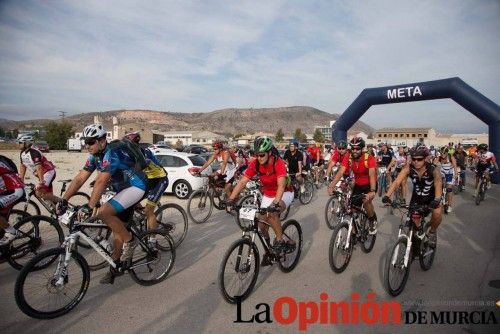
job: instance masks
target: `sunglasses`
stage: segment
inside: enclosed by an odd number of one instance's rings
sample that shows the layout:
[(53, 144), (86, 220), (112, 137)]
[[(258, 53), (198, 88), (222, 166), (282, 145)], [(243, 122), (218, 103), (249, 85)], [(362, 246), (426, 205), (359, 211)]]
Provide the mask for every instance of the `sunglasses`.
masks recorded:
[(257, 154), (258, 157), (261, 158), (266, 157), (266, 153), (261, 153)]
[(420, 162), (426, 159), (422, 158), (412, 158), (413, 161), (417, 161)]
[(361, 148), (356, 148), (354, 147), (350, 149), (353, 151), (360, 151), (363, 149)]
[(339, 150), (346, 150), (348, 148), (339, 148)]
[(95, 144), (97, 141), (97, 139), (93, 138), (89, 139), (85, 139), (84, 141), (85, 145), (91, 146)]

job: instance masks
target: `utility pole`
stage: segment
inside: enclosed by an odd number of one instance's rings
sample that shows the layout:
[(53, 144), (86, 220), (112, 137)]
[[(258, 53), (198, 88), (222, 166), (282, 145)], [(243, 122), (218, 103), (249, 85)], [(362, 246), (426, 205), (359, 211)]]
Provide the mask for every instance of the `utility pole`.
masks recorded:
[(60, 114), (62, 120), (66, 119), (65, 118), (65, 115), (68, 113), (64, 111), (58, 111)]

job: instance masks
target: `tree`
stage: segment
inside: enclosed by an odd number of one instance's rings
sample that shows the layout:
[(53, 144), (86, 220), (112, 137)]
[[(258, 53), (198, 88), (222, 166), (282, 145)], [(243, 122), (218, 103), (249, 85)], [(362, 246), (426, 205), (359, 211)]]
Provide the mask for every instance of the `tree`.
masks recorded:
[(5, 137), (6, 134), (4, 129), (1, 127), (0, 128), (0, 137)]
[(314, 133), (313, 135), (313, 139), (317, 142), (322, 143), (325, 141), (325, 138), (323, 134), (319, 128), (317, 128)]
[(72, 136), (73, 132), (73, 126), (67, 120), (62, 122), (51, 122), (47, 124), (45, 128), (46, 132), (44, 138), (48, 143), (51, 149), (61, 150), (67, 148), (67, 140)]
[(282, 142), (284, 137), (283, 129), (279, 128), (275, 136), (276, 143), (277, 142)]
[(294, 139), (298, 140), (299, 142), (303, 143), (307, 141), (307, 137), (302, 131), (300, 128), (297, 128), (294, 133)]

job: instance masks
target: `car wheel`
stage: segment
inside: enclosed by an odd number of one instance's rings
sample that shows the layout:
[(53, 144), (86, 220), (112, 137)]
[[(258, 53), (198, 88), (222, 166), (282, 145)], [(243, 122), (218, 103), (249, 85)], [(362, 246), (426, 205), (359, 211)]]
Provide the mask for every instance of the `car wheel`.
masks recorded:
[(189, 183), (184, 180), (180, 180), (175, 183), (173, 187), (173, 191), (176, 197), (180, 199), (184, 199), (188, 198), (191, 193), (192, 189)]

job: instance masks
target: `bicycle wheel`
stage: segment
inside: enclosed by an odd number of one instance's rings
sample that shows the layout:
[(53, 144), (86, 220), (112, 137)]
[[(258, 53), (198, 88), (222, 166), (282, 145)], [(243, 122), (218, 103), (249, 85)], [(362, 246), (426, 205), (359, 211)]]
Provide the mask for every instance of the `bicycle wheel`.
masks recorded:
[(484, 197), (482, 193), (483, 188), (482, 186), (482, 182), (479, 186), (479, 188), (475, 198), (475, 204), (478, 205), (479, 205), (483, 197)]
[[(88, 288), (90, 279), (90, 275), (88, 266), (84, 258), (78, 252), (72, 252), (71, 257), (67, 267), (62, 268), (65, 255), (65, 249), (59, 247), (44, 251), (32, 259), (21, 271), (16, 281), (15, 288), (15, 295), (16, 303), (23, 313), (31, 317), (39, 319), (49, 319), (61, 316), (72, 310), (84, 297)], [(57, 262), (50, 266), (43, 265), (52, 259), (58, 259)]]
[[(139, 243), (135, 250), (131, 266), (129, 272), (133, 280), (139, 284), (144, 286), (148, 286), (156, 284), (166, 279), (174, 264), (175, 260), (175, 251), (174, 242), (167, 232), (161, 229), (147, 231), (138, 236)], [(163, 250), (160, 251), (149, 242), (153, 237), (156, 241), (158, 245), (162, 245)]]
[(313, 197), (314, 193), (314, 185), (312, 182), (308, 181), (304, 181), (304, 191), (299, 193), (299, 199), (302, 204), (306, 204), (310, 203)]
[(488, 183), (485, 182), (481, 183), (481, 191), (480, 193), (481, 201), (484, 201), (486, 192), (487, 190), (487, 184)]
[[(409, 275), (411, 260), (408, 261), (408, 266), (404, 266), (404, 259), (407, 246), (407, 238), (401, 237), (396, 243), (393, 247), (390, 253), (391, 254), (387, 268), (386, 285), (387, 283), (388, 292), (393, 296), (398, 296), (403, 290), (406, 284)], [(410, 260), (412, 256), (410, 251)]]
[(224, 189), (217, 189), (219, 190), (214, 190), (213, 194), (214, 194), (213, 198), (213, 202), (214, 206), (217, 210), (224, 210), (226, 207), (225, 203), (224, 203), (226, 196), (224, 192)]
[(219, 289), (224, 299), (229, 303), (235, 304), (239, 297), (241, 301), (246, 299), (251, 293), (255, 285), (258, 276), (260, 264), (260, 256), (256, 244), (251, 242), (247, 237), (234, 242), (226, 252), (222, 260), (218, 276)]
[(359, 219), (361, 219), (360, 224), (361, 229), (360, 232), (361, 250), (365, 253), (370, 253), (374, 246), (376, 239), (376, 234), (374, 235), (369, 234), (369, 228), (368, 219), (366, 215), (365, 214), (361, 214)]
[(289, 206), (288, 206), (285, 210), (281, 212), (279, 217), (280, 219), (280, 221), (284, 221), (288, 217), (290, 210), (291, 205)]
[[(14, 226), (18, 232), (18, 235), (10, 245), (9, 251), (10, 255), (7, 259), (10, 265), (15, 269), (19, 270), (30, 260), (39, 253), (45, 250), (58, 247), (64, 240), (64, 235), (62, 230), (58, 223), (55, 219), (45, 216), (30, 216), (21, 220)], [(44, 265), (48, 265), (52, 262), (49, 262)]]
[[(156, 210), (155, 214), (160, 227), (167, 231), (173, 240), (174, 244), (174, 247), (178, 247), (186, 237), (188, 229), (188, 219), (186, 211), (178, 204), (170, 203), (162, 205)], [(161, 245), (157, 246), (162, 250), (164, 250)]]
[(327, 227), (333, 230), (338, 223), (340, 222), (339, 217), (340, 219), (340, 202), (337, 197), (333, 196), (331, 196), (329, 200), (327, 202), (325, 209), (325, 219)]
[[(248, 194), (240, 199), (237, 206), (241, 207), (250, 208), (248, 207), (254, 208), (258, 208), (260, 207), (260, 203), (259, 199), (255, 200), (255, 199), (254, 195), (250, 194)], [(246, 231), (250, 231), (253, 227), (254, 223), (253, 220), (241, 219), (239, 213), (240, 212), (237, 212), (235, 218), (237, 223), (241, 230)]]
[(433, 247), (429, 246), (427, 241), (420, 243), (419, 262), (422, 269), (422, 270), (426, 271), (430, 269), (433, 263), (436, 253), (437, 245)]
[(194, 191), (189, 198), (187, 205), (187, 212), (190, 219), (194, 222), (198, 224), (206, 222), (210, 216), (212, 212), (213, 208), (213, 202), (208, 192), (201, 189), (200, 190)]
[(78, 192), (71, 196), (71, 197), (68, 201), (71, 205), (76, 206), (81, 206), (88, 203), (90, 199), (90, 196), (87, 194), (82, 192)]
[(33, 216), (37, 215), (41, 215), (40, 207), (39, 207), (37, 203), (30, 199), (31, 200), (26, 201), (22, 201), (13, 206), (13, 209), (20, 210), (18, 211), (23, 211)]
[(296, 266), (300, 258), (302, 245), (302, 232), (300, 224), (295, 220), (289, 220), (284, 223), (283, 228), (283, 240), (285, 241), (286, 245), (284, 253), (280, 258), (278, 265), (279, 269), (283, 272), (287, 273), (293, 270)]
[(353, 244), (352, 239), (349, 243), (349, 247), (346, 248), (347, 241), (350, 236), (348, 233), (348, 223), (344, 222), (336, 226), (332, 234), (329, 247), (329, 261), (331, 269), (336, 273), (340, 273), (344, 271), (349, 264), (353, 249)]

